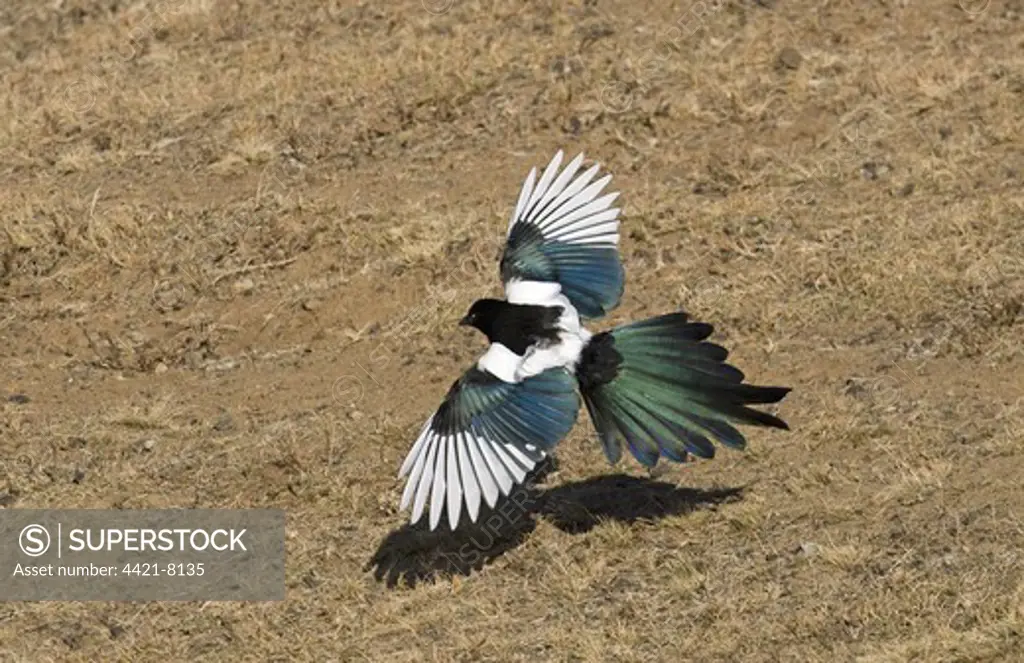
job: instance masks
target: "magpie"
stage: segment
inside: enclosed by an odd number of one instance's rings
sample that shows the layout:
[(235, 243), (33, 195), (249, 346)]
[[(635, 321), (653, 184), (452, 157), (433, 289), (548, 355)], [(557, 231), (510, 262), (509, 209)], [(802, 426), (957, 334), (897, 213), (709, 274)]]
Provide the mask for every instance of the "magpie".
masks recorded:
[(747, 384), (741, 370), (725, 362), (729, 351), (709, 341), (713, 325), (692, 320), (685, 312), (674, 312), (593, 334), (581, 322), (601, 318), (618, 305), (624, 290), (624, 272), (619, 253), (619, 208), (611, 207), (619, 193), (600, 194), (612, 178), (607, 174), (595, 180), (601, 166), (595, 164), (577, 176), (585, 157), (581, 153), (559, 172), (565, 154), (560, 149), (538, 179), (536, 167), (529, 171), (512, 214), (499, 267), (506, 299), (478, 299), (459, 322), (481, 331), (490, 343), (482, 357), (453, 383), (435, 413), (427, 419), (399, 471), (399, 479), (407, 477), (401, 501), (402, 511), (412, 505), (411, 524), (419, 522), (429, 505), (429, 527), (435, 531), (445, 510), (450, 530), (456, 530), (464, 508), (470, 522), (476, 522), (483, 501), (492, 509), (501, 495), (507, 497), (573, 428), (583, 400), (610, 465), (619, 463), (624, 445), (643, 466), (653, 467), (661, 457), (681, 463), (693, 457), (713, 458), (716, 444), (744, 450), (747, 441), (735, 426), (741, 423), (789, 430), (785, 420), (747, 406), (780, 402), (791, 388)]

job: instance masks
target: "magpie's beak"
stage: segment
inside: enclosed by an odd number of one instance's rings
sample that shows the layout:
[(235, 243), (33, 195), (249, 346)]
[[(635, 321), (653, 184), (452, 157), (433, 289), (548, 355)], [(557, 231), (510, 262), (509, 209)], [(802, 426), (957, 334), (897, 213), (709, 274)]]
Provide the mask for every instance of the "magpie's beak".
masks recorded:
[(458, 324), (461, 326), (468, 326), (472, 324), (472, 323), (471, 319), (469, 315), (466, 315), (460, 320)]

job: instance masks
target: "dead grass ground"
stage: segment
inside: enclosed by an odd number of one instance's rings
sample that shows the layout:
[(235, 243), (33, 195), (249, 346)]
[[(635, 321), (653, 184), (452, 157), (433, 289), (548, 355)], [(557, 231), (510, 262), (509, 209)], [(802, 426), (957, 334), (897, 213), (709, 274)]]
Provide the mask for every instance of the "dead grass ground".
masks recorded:
[[(13, 507), (280, 507), (288, 510), (288, 600), (278, 604), (6, 604), (0, 607), (0, 661), (269, 660), (1024, 661), (1023, 360), (1024, 157), (1022, 16), (1020, 0), (896, 2), (535, 2), (446, 0), (380, 3), (171, 0), (165, 3), (9, 0), (0, 7), (0, 358), (0, 501)], [(611, 470), (584, 426), (560, 448), (559, 463), (488, 546), (404, 529), (395, 472), (419, 424), (483, 344), (453, 321), (474, 298), (498, 291), (496, 254), (522, 176), (561, 147), (584, 150), (614, 172), (625, 205), (627, 296), (608, 324), (681, 307), (710, 322), (752, 380), (796, 387), (781, 409), (792, 433), (751, 432), (751, 450), (647, 477), (633, 463)]]

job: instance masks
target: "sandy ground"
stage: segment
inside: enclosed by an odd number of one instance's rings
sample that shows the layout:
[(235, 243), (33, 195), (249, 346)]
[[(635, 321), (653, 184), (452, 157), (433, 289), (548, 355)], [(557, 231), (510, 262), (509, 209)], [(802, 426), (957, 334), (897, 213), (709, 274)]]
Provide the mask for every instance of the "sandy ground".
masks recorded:
[[(278, 603), (0, 603), (0, 661), (1024, 661), (1024, 433), (1024, 150), (1024, 4), (1019, 0), (844, 1), (556, 2), (433, 0), (402, 2), (5, 0), (0, 11), (0, 504), (9, 507), (274, 507), (288, 510), (287, 601)], [(631, 460), (609, 468), (585, 418), (507, 521), (483, 537), (431, 535), (404, 526), (397, 469), (421, 423), (484, 347), (483, 338), (454, 324), (474, 298), (498, 294), (497, 257), (522, 178), (563, 147), (608, 167), (622, 196), (627, 289), (621, 306), (597, 328), (681, 308), (710, 324), (752, 381), (795, 388), (779, 409), (792, 432), (749, 430), (750, 450), (647, 473)]]

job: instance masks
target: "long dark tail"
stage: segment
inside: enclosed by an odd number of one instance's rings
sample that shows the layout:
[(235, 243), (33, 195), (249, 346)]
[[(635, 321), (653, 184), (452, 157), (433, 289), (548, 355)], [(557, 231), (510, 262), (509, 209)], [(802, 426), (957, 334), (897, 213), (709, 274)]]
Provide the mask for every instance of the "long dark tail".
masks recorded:
[(790, 388), (743, 384), (744, 373), (725, 362), (728, 352), (725, 348), (705, 340), (713, 331), (711, 324), (689, 321), (685, 313), (677, 312), (626, 325), (595, 335), (584, 349), (576, 371), (583, 399), (601, 440), (607, 458), (613, 464), (619, 462), (623, 442), (642, 465), (653, 467), (661, 455), (676, 462), (685, 462), (688, 455), (711, 459), (715, 453), (714, 441), (735, 449), (745, 449), (746, 439), (733, 425), (749, 424), (789, 430), (788, 425), (778, 417), (746, 406), (754, 404), (777, 403), (786, 396)]

